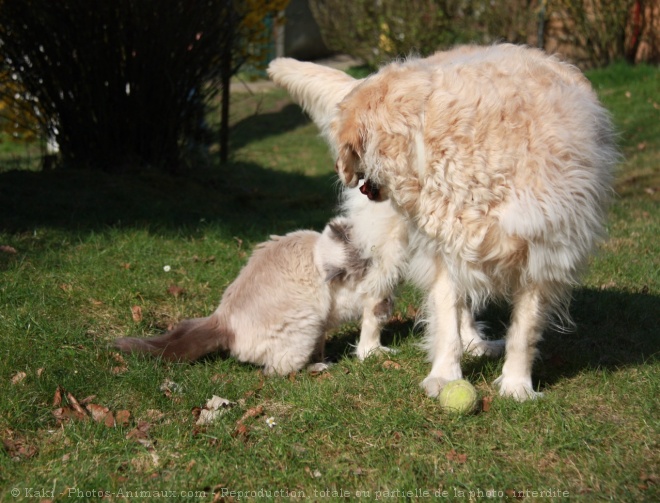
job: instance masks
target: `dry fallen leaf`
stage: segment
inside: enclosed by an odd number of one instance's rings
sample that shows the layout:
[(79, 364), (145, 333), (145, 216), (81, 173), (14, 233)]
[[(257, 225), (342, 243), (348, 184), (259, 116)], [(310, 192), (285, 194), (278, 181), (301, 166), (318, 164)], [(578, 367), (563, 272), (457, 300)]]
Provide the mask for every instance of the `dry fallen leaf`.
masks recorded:
[(11, 246), (7, 245), (0, 245), (0, 251), (5, 253), (12, 254), (17, 254), (17, 250)]
[(126, 438), (129, 439), (140, 440), (144, 440), (148, 438), (148, 434), (152, 424), (145, 421), (139, 421), (137, 426), (134, 429), (127, 433)]
[[(235, 403), (215, 395), (210, 399), (208, 400), (204, 407), (198, 410), (193, 408), (193, 413), (197, 418), (196, 425), (202, 425), (209, 424), (213, 422), (229, 408), (236, 404)], [(197, 411), (200, 414), (197, 416)]]
[(109, 412), (109, 408), (99, 405), (90, 403), (86, 405), (86, 408), (89, 412), (93, 420), (97, 422), (105, 422), (106, 416)]
[(116, 412), (115, 416), (116, 424), (124, 427), (128, 426), (131, 413), (127, 410), (120, 410)]
[(232, 434), (233, 437), (243, 439), (241, 440), (246, 440), (249, 436), (249, 428), (242, 423), (239, 423), (236, 427), (236, 428)]
[(454, 461), (458, 463), (465, 463), (467, 460), (467, 454), (462, 453), (458, 453), (455, 449), (452, 449), (447, 453), (446, 458), (450, 461)]
[(54, 394), (52, 406), (55, 407), (59, 407), (61, 403), (62, 399), (62, 388), (58, 385)]
[(490, 411), (493, 400), (493, 396), (484, 396), (482, 399), (482, 411), (484, 412), (488, 412)]
[(26, 372), (21, 371), (14, 374), (11, 379), (11, 384), (16, 385), (22, 382), (27, 376)]
[(142, 309), (139, 305), (135, 305), (131, 307), (132, 318), (134, 322), (138, 323), (142, 321), (143, 319)]
[(2, 443), (5, 450), (11, 459), (18, 460), (22, 458), (25, 459), (33, 457), (38, 451), (37, 447), (33, 445), (29, 445), (26, 439), (17, 435), (12, 431), (8, 429), (5, 433), (7, 437), (3, 436)]
[(401, 365), (398, 363), (391, 360), (385, 360), (387, 361), (383, 362), (383, 367), (387, 369), (392, 369), (397, 370), (401, 369)]
[(128, 366), (125, 360), (121, 354), (117, 352), (114, 352), (110, 354), (111, 357), (118, 365), (111, 368), (111, 374), (117, 375), (125, 372), (128, 370)]
[(177, 298), (182, 295), (185, 294), (185, 290), (183, 288), (173, 284), (168, 287), (167, 292), (171, 295)]
[(248, 409), (238, 421), (239, 423), (244, 421), (249, 418), (253, 417), (257, 417), (263, 414), (264, 412), (263, 406), (259, 405), (259, 406)]
[(72, 393), (68, 392), (67, 391), (66, 396), (66, 397), (74, 411), (86, 417), (87, 415), (86, 411), (83, 408)]
[(107, 412), (107, 413), (103, 419), (103, 422), (106, 427), (112, 428), (116, 426), (116, 422), (112, 412)]

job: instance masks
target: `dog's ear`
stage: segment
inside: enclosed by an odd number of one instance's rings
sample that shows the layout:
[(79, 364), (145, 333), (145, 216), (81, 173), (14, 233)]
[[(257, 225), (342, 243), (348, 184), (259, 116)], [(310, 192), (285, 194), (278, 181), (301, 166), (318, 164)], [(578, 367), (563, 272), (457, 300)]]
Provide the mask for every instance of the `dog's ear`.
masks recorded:
[(338, 174), (341, 181), (347, 187), (356, 187), (360, 178), (364, 173), (360, 166), (362, 157), (365, 149), (364, 141), (365, 135), (362, 129), (362, 125), (359, 114), (360, 109), (353, 106), (349, 99), (348, 103), (345, 102), (339, 105), (339, 112), (336, 118), (331, 125), (331, 141), (334, 140), (337, 152), (337, 158), (335, 169)]
[(338, 157), (335, 165), (335, 169), (343, 185), (353, 188), (357, 186), (360, 177), (359, 172), (360, 158), (355, 149), (350, 145), (347, 144), (341, 147), (340, 146)]

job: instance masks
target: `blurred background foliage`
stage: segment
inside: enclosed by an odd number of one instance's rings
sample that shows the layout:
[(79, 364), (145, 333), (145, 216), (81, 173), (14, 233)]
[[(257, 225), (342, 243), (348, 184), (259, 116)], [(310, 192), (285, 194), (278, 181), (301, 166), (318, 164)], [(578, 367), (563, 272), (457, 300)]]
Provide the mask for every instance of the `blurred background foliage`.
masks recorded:
[(204, 120), (208, 104), (222, 87), (223, 78), (234, 75), (244, 63), (263, 64), (268, 47), (265, 23), (269, 17), (276, 17), (289, 0), (119, 0), (91, 3), (85, 0), (0, 0), (0, 127), (10, 139), (29, 141), (39, 137), (46, 145), (57, 146), (62, 165), (89, 169), (116, 170), (155, 168), (174, 173), (186, 167), (187, 151), (203, 140), (206, 130)]
[[(38, 144), (45, 168), (53, 165), (108, 171), (147, 169), (178, 173), (201, 160), (196, 153), (213, 141), (209, 136), (214, 134), (206, 122), (210, 107), (222, 108), (220, 140), (221, 159), (227, 159), (227, 118), (229, 78), (245, 67), (256, 75), (276, 53), (276, 35), (286, 20), (284, 13), (290, 0), (119, 0), (91, 3), (85, 0), (0, 0), (0, 142)], [(583, 68), (603, 66), (615, 60), (658, 61), (660, 46), (660, 2), (654, 0), (353, 0), (308, 0), (308, 4), (328, 49), (363, 60), (367, 72), (390, 60), (412, 54), (425, 55), (458, 43), (491, 43), (499, 41), (523, 43), (560, 53)], [(223, 100), (214, 99), (222, 90)]]

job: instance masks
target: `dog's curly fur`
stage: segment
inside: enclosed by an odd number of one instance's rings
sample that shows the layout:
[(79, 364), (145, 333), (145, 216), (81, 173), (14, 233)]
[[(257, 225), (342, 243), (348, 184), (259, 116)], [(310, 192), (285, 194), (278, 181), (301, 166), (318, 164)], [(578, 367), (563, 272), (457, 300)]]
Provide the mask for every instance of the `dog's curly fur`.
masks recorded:
[(432, 313), (426, 342), (433, 368), (422, 384), (429, 396), (437, 395), (445, 383), (461, 377), (461, 311), (480, 308), (492, 297), (502, 297), (513, 302), (512, 322), (507, 335), (506, 358), (501, 377), (496, 381), (501, 394), (521, 400), (538, 396), (532, 385), (531, 372), (538, 342), (551, 313), (567, 319), (571, 287), (575, 285), (599, 239), (604, 235), (604, 219), (611, 189), (613, 169), (619, 158), (609, 115), (601, 105), (586, 78), (576, 68), (538, 50), (507, 44), (484, 47), (467, 45), (426, 58), (413, 58), (389, 64), (367, 79), (355, 80), (334, 70), (285, 58), (272, 61), (268, 72), (275, 82), (287, 88), (320, 127), (337, 156), (336, 169), (343, 184), (354, 188), (361, 177), (368, 180), (418, 232), (419, 246), (432, 250), (435, 261), (427, 302)]

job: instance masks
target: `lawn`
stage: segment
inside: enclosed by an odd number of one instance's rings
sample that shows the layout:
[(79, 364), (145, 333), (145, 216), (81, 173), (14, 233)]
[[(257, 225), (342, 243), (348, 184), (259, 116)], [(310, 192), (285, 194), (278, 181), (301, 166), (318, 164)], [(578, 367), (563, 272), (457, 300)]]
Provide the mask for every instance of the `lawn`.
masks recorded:
[[(176, 364), (115, 354), (109, 344), (122, 335), (155, 335), (180, 319), (209, 314), (256, 244), (271, 235), (301, 228), (321, 229), (334, 210), (338, 189), (331, 156), (312, 124), (281, 90), (233, 94), (231, 161), (228, 166), (194, 170), (180, 179), (153, 173), (114, 175), (61, 171), (0, 170), (0, 390), (0, 502), (35, 498), (58, 501), (137, 500), (235, 501), (260, 498), (299, 501), (489, 499), (660, 501), (659, 393), (660, 389), (660, 69), (620, 64), (588, 74), (603, 101), (614, 115), (625, 159), (619, 168), (609, 226), (610, 237), (593, 260), (583, 286), (575, 291), (572, 313), (578, 326), (574, 333), (547, 332), (533, 376), (545, 398), (521, 404), (497, 396), (492, 383), (501, 370), (502, 360), (465, 359), (463, 372), (484, 398), (485, 410), (471, 416), (448, 416), (418, 386), (428, 371), (412, 316), (421, 299), (414, 289), (403, 285), (393, 316), (382, 338), (399, 352), (360, 363), (350, 356), (358, 325), (347, 325), (330, 339), (327, 353), (337, 363), (327, 372), (266, 379), (257, 368), (218, 357), (191, 364)], [(233, 403), (214, 423), (197, 426), (199, 411), (214, 394)], [(482, 315), (493, 338), (504, 334), (507, 306), (495, 306)]]

